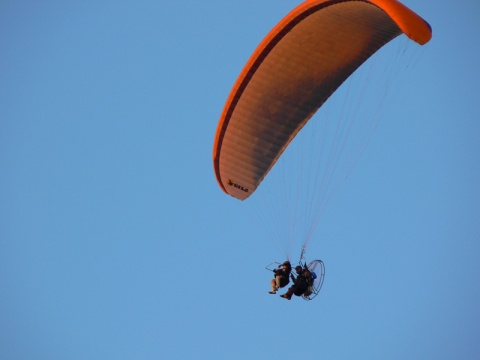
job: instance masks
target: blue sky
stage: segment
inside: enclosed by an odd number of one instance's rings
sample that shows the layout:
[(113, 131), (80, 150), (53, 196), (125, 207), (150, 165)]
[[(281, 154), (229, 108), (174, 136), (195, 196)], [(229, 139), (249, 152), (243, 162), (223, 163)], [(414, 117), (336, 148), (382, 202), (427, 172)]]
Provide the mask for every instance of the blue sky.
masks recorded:
[(324, 260), (327, 271), (323, 290), (312, 303), (296, 298), (289, 302), (267, 293), (270, 275), (263, 266), (283, 256), (252, 220), (256, 200), (240, 202), (224, 194), (216, 183), (211, 158), (214, 134), (224, 102), (240, 70), (264, 35), (299, 2), (290, 1), (195, 1), (177, 2), (155, 1), (2, 1), (0, 10), (0, 358), (12, 360), (47, 359), (262, 359), (304, 356), (332, 359), (479, 359), (480, 241), (480, 128), (479, 121), (480, 5), (475, 1), (403, 1), (432, 24), (433, 38), (411, 69), (355, 169), (327, 207), (308, 253)]

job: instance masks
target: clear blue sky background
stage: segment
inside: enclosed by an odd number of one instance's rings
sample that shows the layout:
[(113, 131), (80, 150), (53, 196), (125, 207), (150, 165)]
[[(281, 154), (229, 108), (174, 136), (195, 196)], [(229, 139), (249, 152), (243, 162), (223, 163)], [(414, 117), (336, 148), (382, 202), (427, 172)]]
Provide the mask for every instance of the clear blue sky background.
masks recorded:
[(263, 267), (273, 260), (282, 260), (270, 241), (249, 220), (249, 203), (237, 201), (221, 192), (214, 177), (211, 156), (214, 133), (225, 100), (244, 63), (267, 32), (299, 2), (295, 1), (5, 1), (0, 2), (0, 354), (1, 360), (61, 359), (263, 359), (309, 357), (332, 359), (480, 359), (480, 159), (480, 70), (480, 4), (475, 0), (403, 1), (431, 23), (434, 35), (417, 62), (354, 172), (330, 205), (310, 251), (325, 261), (327, 273), (322, 293), (312, 303), (296, 298), (289, 302), (267, 293), (270, 275)]

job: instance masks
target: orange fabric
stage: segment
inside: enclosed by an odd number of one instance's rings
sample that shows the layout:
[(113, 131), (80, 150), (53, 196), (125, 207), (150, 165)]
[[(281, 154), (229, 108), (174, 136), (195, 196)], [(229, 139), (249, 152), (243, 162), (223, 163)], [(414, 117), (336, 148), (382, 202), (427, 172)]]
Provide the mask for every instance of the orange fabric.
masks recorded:
[(213, 156), (214, 168), (218, 183), (225, 192), (241, 200), (245, 199), (252, 194), (290, 142), (310, 118), (348, 76), (382, 46), (403, 32), (415, 41), (423, 44), (431, 38), (431, 30), (427, 23), (406, 7), (394, 0), (308, 0), (294, 9), (274, 27), (253, 53), (233, 87), (220, 118), (214, 142)]
[(395, 0), (369, 0), (369, 2), (376, 5), (386, 12), (405, 34), (414, 41), (422, 45), (426, 44), (432, 38), (432, 31), (430, 25), (423, 19), (403, 4)]

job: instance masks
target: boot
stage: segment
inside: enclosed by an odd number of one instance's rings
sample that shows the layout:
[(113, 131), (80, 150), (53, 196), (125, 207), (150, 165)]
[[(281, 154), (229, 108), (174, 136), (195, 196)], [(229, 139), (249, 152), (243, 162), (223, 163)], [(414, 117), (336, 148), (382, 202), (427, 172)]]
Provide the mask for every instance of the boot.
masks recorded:
[(289, 288), (287, 292), (285, 294), (281, 295), (280, 296), (289, 300), (291, 300), (291, 298), (293, 294), (293, 289), (291, 288)]

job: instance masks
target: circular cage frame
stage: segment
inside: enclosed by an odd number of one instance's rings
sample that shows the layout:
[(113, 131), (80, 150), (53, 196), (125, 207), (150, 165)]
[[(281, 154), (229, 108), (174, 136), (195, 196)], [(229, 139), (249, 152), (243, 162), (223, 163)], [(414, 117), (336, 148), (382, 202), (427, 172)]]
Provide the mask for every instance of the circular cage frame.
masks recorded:
[(312, 260), (307, 266), (310, 271), (315, 273), (317, 277), (314, 281), (313, 285), (308, 289), (310, 290), (301, 297), (307, 301), (313, 300), (319, 293), (323, 285), (324, 280), (325, 276), (325, 266), (322, 260)]

